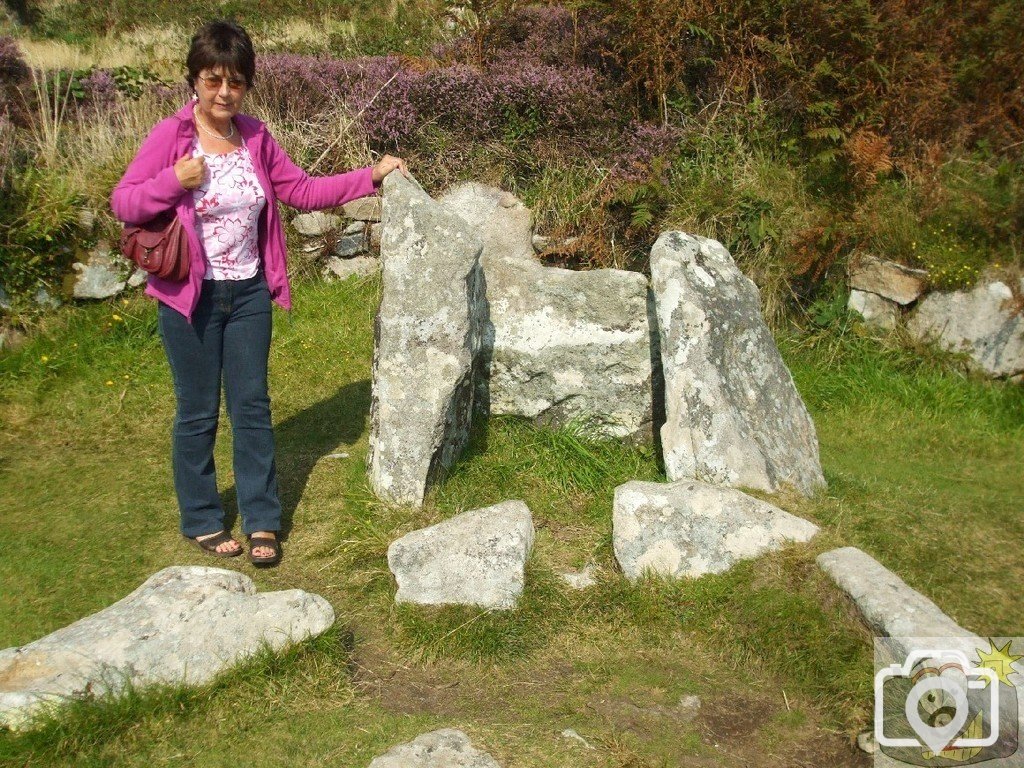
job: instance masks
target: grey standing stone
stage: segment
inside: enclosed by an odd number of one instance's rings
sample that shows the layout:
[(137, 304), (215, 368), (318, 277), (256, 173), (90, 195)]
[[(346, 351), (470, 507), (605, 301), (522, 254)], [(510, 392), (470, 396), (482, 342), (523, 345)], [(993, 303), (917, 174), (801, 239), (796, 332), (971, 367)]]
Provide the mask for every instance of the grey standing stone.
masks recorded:
[(483, 278), (479, 263), (480, 242), (467, 224), (430, 198), (418, 183), (391, 173), (384, 179), (383, 232), (381, 254), (383, 278), (382, 298), (374, 323), (375, 344), (372, 371), (371, 427), (369, 441), (368, 472), (372, 488), (379, 496), (394, 502), (421, 505), (428, 486), (452, 463), (467, 443), (473, 406), (473, 373), (480, 348), (484, 317)]
[(660, 430), (666, 471), (670, 480), (691, 478), (733, 486), (749, 487), (773, 492), (788, 484), (808, 495), (824, 485), (814, 425), (762, 317), (758, 287), (740, 272), (726, 248), (716, 241), (669, 230), (660, 235), (651, 251), (651, 266), (665, 384), (666, 421)]
[(724, 572), (738, 562), (782, 547), (789, 542), (806, 542), (819, 530), (815, 525), (737, 490), (690, 480), (667, 483), (631, 481), (615, 488), (613, 503), (613, 547), (620, 566), (628, 579), (636, 580), (648, 569), (661, 576), (697, 578), (706, 574)]
[(848, 281), (851, 289), (871, 293), (902, 305), (910, 304), (919, 298), (924, 292), (929, 274), (923, 270), (910, 268), (903, 265), (866, 254), (856, 254), (850, 261), (848, 269)]
[(312, 211), (296, 215), (291, 222), (294, 229), (300, 234), (307, 237), (319, 237), (339, 227), (343, 221), (340, 216), (322, 211)]
[(322, 597), (297, 590), (257, 594), (253, 582), (242, 574), (224, 569), (176, 566), (160, 570), (128, 596), (109, 607), (27, 645), (0, 651), (0, 725), (18, 729), (30, 724), (29, 718), (43, 707), (107, 692), (118, 693), (127, 683), (137, 687), (158, 683), (197, 685), (207, 682), (221, 671), (258, 652), (264, 643), (277, 650), (295, 642), (321, 634), (334, 623), (334, 610)]
[(396, 601), (431, 605), (462, 604), (499, 609), (513, 608), (522, 592), (525, 578), (525, 564), (533, 545), (534, 529), (530, 511), (523, 501), (511, 500), (483, 508), (468, 511), (437, 524), (411, 533), (393, 542), (388, 549), (388, 564), (398, 583)]
[(640, 273), (611, 269), (576, 271), (545, 266), (537, 260), (532, 243), (533, 213), (510, 193), (478, 183), (465, 183), (447, 192), (439, 201), (479, 232), (484, 245), (481, 260), (485, 276), (488, 315), (477, 395), (478, 408), (484, 413), (526, 416), (540, 423), (562, 426), (571, 421), (581, 421), (603, 435), (650, 443), (652, 439), (653, 379), (648, 279)]
[[(980, 282), (971, 291), (933, 292), (922, 299), (907, 325), (910, 332), (921, 340), (934, 341), (947, 350), (967, 353), (978, 367), (988, 375), (994, 377), (1015, 377), (1024, 374), (1024, 315), (1009, 285), (1000, 281)], [(1024, 279), (1020, 279), (1019, 292), (1024, 296)]]
[(851, 290), (847, 306), (851, 310), (861, 315), (866, 325), (890, 330), (896, 327), (900, 315), (899, 306), (894, 302), (879, 295), (857, 290)]
[(73, 297), (83, 299), (104, 299), (116, 295), (125, 289), (126, 281), (123, 275), (125, 262), (121, 257), (114, 257), (107, 246), (102, 245), (91, 253), (86, 263), (73, 263), (72, 268), (78, 272), (73, 289)]
[(384, 755), (377, 757), (369, 764), (368, 768), (500, 768), (499, 764), (489, 755), (474, 748), (468, 737), (464, 732), (454, 729), (443, 729), (420, 735), (409, 743), (396, 746)]
[(326, 261), (323, 274), (324, 278), (344, 280), (351, 276), (364, 276), (376, 273), (380, 267), (380, 262), (376, 258), (360, 256), (342, 259), (332, 255)]

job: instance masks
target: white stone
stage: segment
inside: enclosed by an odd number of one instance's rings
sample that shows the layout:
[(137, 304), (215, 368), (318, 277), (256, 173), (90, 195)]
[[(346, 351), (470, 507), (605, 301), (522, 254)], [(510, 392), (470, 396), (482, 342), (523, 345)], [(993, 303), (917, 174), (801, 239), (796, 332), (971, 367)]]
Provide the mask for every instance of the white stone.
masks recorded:
[(327, 279), (337, 279), (344, 280), (352, 276), (363, 276), (375, 274), (380, 268), (380, 263), (378, 259), (367, 256), (359, 256), (352, 258), (340, 258), (336, 256), (331, 256), (326, 260), (323, 273), (323, 277)]
[(653, 440), (653, 380), (648, 280), (641, 273), (612, 269), (577, 271), (545, 266), (537, 259), (532, 242), (533, 213), (511, 193), (478, 183), (464, 183), (448, 191), (438, 200), (470, 225), (483, 241), (481, 260), (485, 277), (487, 316), (476, 402), (483, 413), (525, 416), (543, 424), (584, 423), (598, 434), (648, 443)]
[(666, 420), (660, 431), (667, 476), (671, 481), (686, 478), (774, 492), (788, 485), (808, 495), (824, 485), (814, 425), (762, 317), (758, 288), (740, 272), (726, 248), (716, 241), (672, 231), (661, 233), (651, 252), (651, 267), (665, 389)]
[(454, 729), (442, 729), (418, 736), (411, 742), (394, 747), (385, 754), (376, 758), (369, 764), (368, 768), (502, 768), (490, 755), (474, 748), (465, 732)]
[(104, 299), (115, 295), (124, 290), (126, 283), (123, 273), (126, 261), (119, 257), (115, 258), (107, 246), (101, 244), (90, 255), (86, 263), (75, 263), (71, 266), (78, 274), (74, 282), (73, 294), (75, 298), (86, 299)]
[(499, 609), (513, 608), (522, 592), (525, 579), (525, 564), (533, 545), (534, 531), (531, 513), (523, 501), (512, 500), (465, 512), (435, 525), (411, 533), (393, 542), (388, 549), (388, 564), (398, 583), (396, 601), (431, 605), (462, 604)]
[(127, 287), (136, 288), (146, 284), (148, 277), (148, 273), (144, 270), (140, 268), (136, 268), (127, 281)]
[[(971, 291), (933, 292), (922, 299), (908, 324), (909, 331), (919, 339), (936, 342), (945, 349), (956, 352), (966, 352), (980, 369), (992, 377), (1015, 377), (1024, 374), (1024, 314), (1017, 305), (1010, 287), (1002, 281), (980, 282)], [(1024, 295), (1024, 278), (1019, 284), (1019, 292)]]
[(374, 323), (375, 340), (372, 373), (368, 474), (374, 493), (389, 501), (421, 506), (428, 487), (451, 465), (467, 443), (473, 407), (473, 373), (478, 364), (485, 313), (479, 239), (466, 223), (430, 198), (415, 181), (394, 172), (385, 177), (381, 258), (383, 278), (382, 298)]
[(588, 588), (597, 584), (596, 573), (596, 568), (592, 563), (588, 563), (583, 570), (576, 572), (564, 572), (559, 574), (560, 578), (569, 586), (573, 589), (578, 590), (582, 590)]
[(258, 652), (264, 644), (278, 651), (288, 645), (321, 634), (334, 623), (333, 607), (324, 598), (295, 589), (257, 594), (254, 583), (245, 575), (229, 570), (192, 566), (174, 566), (161, 570), (119, 602), (25, 646), (0, 650), (0, 724), (17, 729), (30, 725), (30, 717), (44, 707), (108, 692), (118, 693), (127, 684), (137, 687), (160, 683), (198, 685), (208, 681), (227, 668)]
[(866, 325), (889, 330), (896, 328), (900, 314), (899, 305), (879, 295), (857, 290), (851, 290), (847, 306), (851, 310), (860, 314)]
[(818, 530), (815, 525), (737, 490), (692, 480), (682, 480), (670, 483), (631, 481), (616, 487), (613, 501), (613, 546), (617, 560), (628, 580), (637, 580), (647, 569), (660, 576), (697, 578), (706, 574), (724, 572), (741, 560), (779, 549), (787, 543), (808, 541)]

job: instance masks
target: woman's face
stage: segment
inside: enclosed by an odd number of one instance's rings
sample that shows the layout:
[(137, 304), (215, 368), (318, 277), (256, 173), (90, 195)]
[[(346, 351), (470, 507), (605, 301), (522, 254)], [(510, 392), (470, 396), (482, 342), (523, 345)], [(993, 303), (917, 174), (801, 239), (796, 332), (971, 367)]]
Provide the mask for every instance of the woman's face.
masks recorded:
[(208, 118), (220, 122), (229, 120), (239, 112), (247, 92), (247, 83), (242, 75), (230, 72), (223, 66), (201, 70), (194, 83), (194, 88), (198, 97), (199, 110)]

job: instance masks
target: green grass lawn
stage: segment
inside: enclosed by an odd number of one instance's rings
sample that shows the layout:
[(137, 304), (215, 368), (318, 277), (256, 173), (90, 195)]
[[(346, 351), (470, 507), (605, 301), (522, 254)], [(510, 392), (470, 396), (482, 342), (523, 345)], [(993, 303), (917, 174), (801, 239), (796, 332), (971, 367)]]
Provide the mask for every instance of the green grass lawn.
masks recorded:
[[(828, 490), (811, 500), (779, 495), (775, 503), (823, 527), (813, 541), (697, 581), (628, 583), (616, 572), (611, 545), (612, 489), (628, 479), (660, 479), (655, 453), (500, 417), (475, 426), (470, 448), (420, 511), (376, 502), (365, 480), (373, 319), (380, 288), (372, 281), (296, 285), (296, 311), (276, 314), (271, 379), (281, 493), (290, 532), (280, 568), (259, 573), (242, 561), (214, 561), (181, 540), (170, 477), (171, 386), (151, 303), (144, 298), (63, 310), (23, 349), (0, 360), (0, 506), (6, 526), (0, 566), (0, 648), (25, 643), (112, 603), (168, 564), (199, 564), (241, 569), (264, 590), (299, 587), (326, 596), (339, 614), (334, 630), (279, 657), (263, 656), (203, 689), (132, 692), (120, 701), (78, 705), (33, 734), (0, 736), (1, 765), (362, 766), (391, 746), (432, 728), (460, 727), (504, 766), (626, 766), (869, 765), (849, 742), (869, 721), (872, 668), (871, 634), (813, 562), (819, 552), (849, 543), (864, 549), (935, 601), (964, 627), (983, 635), (1022, 635), (1024, 542), (1024, 388), (968, 378), (934, 357), (919, 358), (848, 332), (782, 338), (781, 349), (816, 421)], [(384, 552), (394, 537), (457, 513), (510, 498), (525, 500), (538, 530), (523, 598), (514, 612), (396, 607)], [(564, 587), (556, 573), (590, 561), (600, 566), (599, 585), (581, 593)], [(216, 455), (229, 514), (234, 502), (226, 415)], [(701, 696), (700, 714), (689, 720), (672, 709), (688, 693)], [(592, 743), (593, 752), (559, 734), (572, 727)]]

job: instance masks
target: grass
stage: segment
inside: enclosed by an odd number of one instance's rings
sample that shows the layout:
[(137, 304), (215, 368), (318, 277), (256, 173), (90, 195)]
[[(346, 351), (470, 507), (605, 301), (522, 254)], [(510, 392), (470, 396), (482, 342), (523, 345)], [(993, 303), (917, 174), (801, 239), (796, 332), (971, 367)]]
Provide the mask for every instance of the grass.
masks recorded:
[[(872, 664), (870, 634), (813, 561), (822, 550), (852, 544), (870, 552), (973, 632), (995, 635), (1021, 635), (1020, 577), (1024, 389), (967, 376), (947, 357), (920, 355), (859, 335), (854, 325), (840, 332), (781, 336), (779, 344), (816, 422), (829, 489), (811, 500), (782, 494), (775, 503), (822, 526), (815, 540), (699, 580), (626, 582), (616, 570), (611, 545), (610, 506), (614, 487), (628, 479), (660, 479), (654, 451), (594, 440), (578, 429), (551, 430), (509, 417), (476, 423), (468, 450), (418, 511), (376, 501), (365, 482), (373, 318), (380, 290), (377, 279), (328, 284), (297, 282), (295, 312), (275, 316), (271, 379), (282, 500), (289, 530), (282, 567), (259, 573), (240, 562), (216, 563), (251, 574), (261, 590), (299, 587), (326, 596), (340, 618), (329, 634), (278, 657), (266, 653), (199, 690), (130, 691), (123, 699), (80, 704), (26, 736), (0, 735), (0, 765), (234, 765), (242, 754), (254, 765), (364, 765), (391, 746), (435, 727), (460, 727), (504, 766), (662, 766), (704, 760), (708, 765), (858, 764), (847, 739), (868, 724)], [(0, 504), (9, 527), (0, 568), (0, 647), (22, 644), (112, 603), (163, 566), (211, 562), (180, 541), (169, 475), (170, 383), (150, 301), (136, 295), (128, 300), (65, 308), (48, 319), (24, 348), (0, 358)], [(384, 552), (394, 537), (457, 513), (510, 498), (525, 500), (538, 531), (523, 598), (513, 612), (396, 606)], [(226, 417), (216, 454), (229, 515), (235, 510)], [(598, 585), (580, 593), (565, 587), (557, 573), (590, 563), (597, 567)], [(670, 710), (687, 693), (702, 697), (696, 719), (675, 718)], [(559, 735), (573, 727), (597, 748), (591, 752)]]

